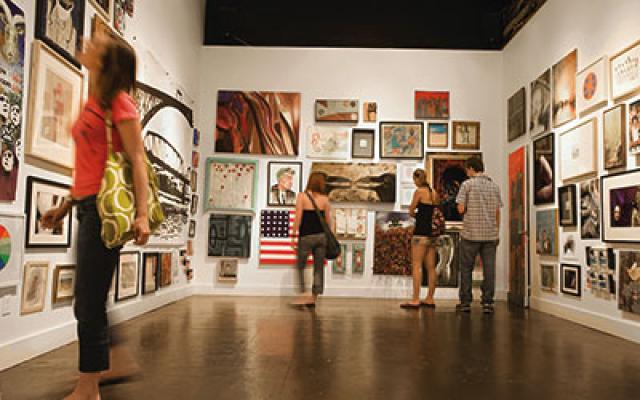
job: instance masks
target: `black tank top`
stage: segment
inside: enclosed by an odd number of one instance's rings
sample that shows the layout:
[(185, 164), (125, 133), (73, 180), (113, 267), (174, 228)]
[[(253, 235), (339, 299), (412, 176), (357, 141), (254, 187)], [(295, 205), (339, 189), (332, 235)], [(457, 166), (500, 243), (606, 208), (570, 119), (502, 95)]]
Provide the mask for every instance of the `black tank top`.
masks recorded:
[(414, 235), (421, 236), (432, 236), (432, 220), (434, 204), (427, 204), (419, 202), (417, 207), (416, 216), (416, 222), (414, 231)]
[[(324, 231), (322, 227), (321, 223), (315, 210), (303, 210), (303, 214), (302, 219), (299, 230), (299, 236), (301, 237), (314, 234), (323, 233)], [(320, 215), (325, 218), (324, 211), (320, 211)]]

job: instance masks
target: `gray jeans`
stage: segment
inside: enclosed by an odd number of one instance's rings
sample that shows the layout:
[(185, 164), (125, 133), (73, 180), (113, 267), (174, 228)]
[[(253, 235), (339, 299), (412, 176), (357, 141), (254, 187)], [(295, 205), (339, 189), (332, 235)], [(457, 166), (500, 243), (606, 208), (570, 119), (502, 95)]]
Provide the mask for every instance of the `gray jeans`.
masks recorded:
[(481, 287), (482, 291), (482, 304), (493, 304), (495, 292), (495, 266), (497, 241), (473, 241), (461, 239), (460, 257), (461, 283), (459, 294), (460, 302), (464, 304), (469, 304), (473, 301), (472, 290), (472, 273), (475, 263), (476, 256), (479, 254), (482, 260), (483, 266), (483, 282)]
[(310, 251), (313, 255), (314, 271), (314, 276), (312, 290), (312, 294), (322, 294), (324, 287), (324, 267), (326, 248), (326, 237), (324, 233), (308, 235), (299, 238), (297, 252), (297, 266), (299, 278), (299, 291), (304, 293), (305, 287), (305, 282), (304, 271), (307, 261)]

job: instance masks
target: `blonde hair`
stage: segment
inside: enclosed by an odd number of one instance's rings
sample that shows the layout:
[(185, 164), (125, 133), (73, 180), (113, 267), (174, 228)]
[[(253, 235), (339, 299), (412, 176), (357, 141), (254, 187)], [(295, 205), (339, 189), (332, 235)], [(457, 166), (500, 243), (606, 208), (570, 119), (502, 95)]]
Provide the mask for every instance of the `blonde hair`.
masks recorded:
[(428, 182), (427, 181), (426, 172), (422, 169), (416, 169), (413, 174), (413, 179), (416, 186), (421, 187), (430, 187)]

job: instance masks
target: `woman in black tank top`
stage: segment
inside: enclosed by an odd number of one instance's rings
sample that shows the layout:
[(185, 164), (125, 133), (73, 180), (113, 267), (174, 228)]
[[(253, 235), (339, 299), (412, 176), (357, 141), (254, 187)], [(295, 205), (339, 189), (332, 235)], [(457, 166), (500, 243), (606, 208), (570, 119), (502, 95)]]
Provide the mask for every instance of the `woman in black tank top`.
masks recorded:
[[(434, 237), (432, 230), (432, 221), (434, 208), (438, 203), (438, 195), (429, 185), (426, 180), (426, 175), (423, 169), (417, 169), (413, 175), (413, 180), (417, 188), (414, 194), (409, 210), (409, 214), (415, 218), (415, 226), (411, 244), (412, 269), (413, 287), (413, 296), (412, 300), (401, 304), (401, 307), (414, 309), (424, 306), (430, 308), (435, 308), (434, 296), (437, 277), (436, 270), (436, 250), (435, 248), (437, 237)], [(427, 263), (429, 287), (427, 297), (422, 302), (420, 299), (420, 294), (422, 279), (422, 265)]]

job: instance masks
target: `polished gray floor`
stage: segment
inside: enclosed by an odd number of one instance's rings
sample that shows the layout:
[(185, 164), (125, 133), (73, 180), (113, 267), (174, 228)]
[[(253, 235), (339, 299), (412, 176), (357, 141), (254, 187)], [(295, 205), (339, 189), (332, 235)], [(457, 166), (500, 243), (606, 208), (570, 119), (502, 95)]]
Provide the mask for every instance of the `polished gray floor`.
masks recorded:
[[(401, 310), (397, 301), (373, 300), (323, 299), (315, 311), (291, 309), (282, 298), (193, 297), (168, 306), (121, 325), (122, 333), (145, 371), (139, 380), (102, 388), (103, 399), (220, 399), (386, 399), (536, 399), (640, 399), (640, 346), (534, 311), (510, 311), (500, 303), (494, 316), (483, 316), (478, 308), (469, 315), (456, 315), (452, 303), (440, 304), (437, 310)], [(1, 400), (60, 399), (72, 387), (76, 363), (77, 345), (72, 344), (11, 369), (0, 373)]]

